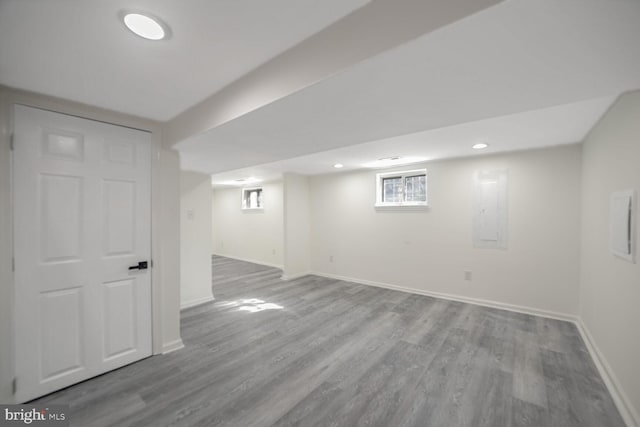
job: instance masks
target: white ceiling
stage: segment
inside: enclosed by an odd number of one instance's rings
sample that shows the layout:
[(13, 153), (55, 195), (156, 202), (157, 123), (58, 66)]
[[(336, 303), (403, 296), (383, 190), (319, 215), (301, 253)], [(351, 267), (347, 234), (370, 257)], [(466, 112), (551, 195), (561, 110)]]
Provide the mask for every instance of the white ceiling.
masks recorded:
[[(0, 84), (41, 93), (165, 122), (253, 69), (368, 2), (368, 0), (191, 0), (187, 1), (163, 0), (15, 0), (0, 0)], [(118, 11), (128, 8), (150, 12), (166, 21), (172, 32), (171, 40), (157, 42), (144, 40), (127, 31), (118, 18)]]
[[(184, 168), (209, 173), (217, 173), (304, 156), (308, 164), (302, 170), (311, 173), (315, 161), (324, 157), (307, 155), (347, 146), (383, 140), (380, 144), (396, 144), (398, 136), (534, 111), (524, 133), (507, 134), (509, 141), (499, 143), (512, 149), (576, 142), (591, 128), (608, 102), (624, 91), (640, 88), (640, 2), (632, 0), (510, 0), (356, 65), (338, 75), (178, 144)], [(574, 104), (554, 111), (554, 122), (571, 126), (555, 130), (548, 122), (535, 120), (546, 108)], [(352, 162), (362, 162), (371, 154), (368, 146), (359, 145), (349, 150)], [(471, 141), (488, 133), (486, 126), (469, 126), (478, 133), (453, 131), (451, 139), (463, 135)], [(431, 140), (435, 151), (445, 149)], [(500, 127), (501, 120), (487, 122)], [(393, 155), (407, 155), (394, 149)]]
[[(598, 120), (611, 105), (615, 101), (615, 97), (606, 97), (581, 102), (488, 119), (385, 139), (367, 143), (343, 147), (318, 153), (216, 174), (212, 176), (213, 187), (224, 187), (231, 184), (242, 185), (234, 180), (252, 178), (262, 181), (272, 181), (281, 179), (284, 172), (312, 175), (343, 172), (362, 168), (379, 159), (402, 155), (401, 161), (412, 158), (421, 162), (458, 157), (481, 155), (575, 143), (582, 141), (592, 124)], [(483, 150), (475, 150), (470, 147), (477, 142), (489, 143), (489, 147)], [(332, 168), (335, 163), (341, 163), (344, 167), (340, 169)]]
[[(217, 174), (216, 179), (235, 179), (257, 174), (274, 178), (283, 172), (328, 173), (336, 160), (345, 164), (347, 170), (377, 158), (398, 155), (433, 159), (469, 155), (468, 146), (480, 139), (488, 139), (491, 146), (487, 153), (578, 142), (593, 125), (614, 98), (622, 92), (640, 88), (640, 0), (509, 0), (356, 64), (331, 77), (177, 144), (184, 169)], [(109, 0), (0, 0), (0, 84), (20, 88), (165, 122), (365, 4), (369, 0), (190, 0), (186, 3), (169, 0)], [(150, 42), (130, 34), (116, 17), (127, 6), (149, 11), (166, 20), (174, 33), (169, 41)], [(269, 93), (272, 87), (256, 88)]]

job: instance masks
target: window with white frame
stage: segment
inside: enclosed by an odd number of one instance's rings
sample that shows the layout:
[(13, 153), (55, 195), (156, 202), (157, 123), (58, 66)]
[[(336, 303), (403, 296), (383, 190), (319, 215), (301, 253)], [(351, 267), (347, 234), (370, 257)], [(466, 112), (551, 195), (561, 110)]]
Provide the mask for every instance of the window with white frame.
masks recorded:
[(255, 188), (242, 188), (242, 210), (254, 210), (263, 209), (264, 205), (263, 196), (263, 190), (260, 186)]
[(380, 173), (376, 175), (376, 207), (391, 207), (414, 206), (427, 206), (427, 173), (426, 169)]

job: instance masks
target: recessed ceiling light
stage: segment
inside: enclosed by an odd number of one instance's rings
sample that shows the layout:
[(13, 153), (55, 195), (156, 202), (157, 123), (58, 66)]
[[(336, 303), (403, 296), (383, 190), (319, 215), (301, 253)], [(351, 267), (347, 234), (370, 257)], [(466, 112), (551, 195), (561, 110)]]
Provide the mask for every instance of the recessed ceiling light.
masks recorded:
[(477, 143), (473, 145), (472, 148), (477, 150), (482, 149), (484, 149), (488, 147), (489, 145), (486, 143)]
[(122, 18), (127, 28), (135, 34), (146, 39), (153, 40), (160, 40), (168, 38), (169, 33), (168, 26), (159, 19), (148, 15), (149, 14), (136, 13), (130, 12), (132, 13), (124, 13)]
[(337, 163), (332, 166), (335, 168), (343, 168), (344, 166), (344, 165), (340, 163)]

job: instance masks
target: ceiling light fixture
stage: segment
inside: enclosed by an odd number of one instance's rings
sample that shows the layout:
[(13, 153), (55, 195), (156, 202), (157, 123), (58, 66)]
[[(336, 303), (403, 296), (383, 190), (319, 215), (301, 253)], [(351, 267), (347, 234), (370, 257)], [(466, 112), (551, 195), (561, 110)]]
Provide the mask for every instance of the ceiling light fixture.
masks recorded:
[(340, 163), (337, 163), (333, 165), (333, 167), (339, 169), (339, 168), (343, 168), (344, 166), (344, 165)]
[(123, 22), (127, 28), (135, 34), (143, 38), (156, 41), (159, 40), (167, 39), (169, 35), (169, 29), (167, 25), (158, 18), (146, 14), (135, 12), (124, 12), (126, 13), (121, 13)]
[(489, 145), (486, 143), (477, 143), (473, 145), (472, 148), (478, 150), (487, 148)]

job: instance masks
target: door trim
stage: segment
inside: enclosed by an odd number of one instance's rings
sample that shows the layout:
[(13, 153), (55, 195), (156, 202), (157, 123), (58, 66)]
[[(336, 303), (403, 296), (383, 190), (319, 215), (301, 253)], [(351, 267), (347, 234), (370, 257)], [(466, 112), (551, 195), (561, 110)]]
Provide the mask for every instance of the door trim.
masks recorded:
[[(173, 189), (161, 188), (160, 182), (166, 179), (167, 174), (177, 176), (179, 169), (179, 161), (176, 153), (162, 148), (162, 123), (85, 105), (78, 103), (16, 89), (0, 86), (0, 142), (5, 147), (0, 153), (8, 166), (0, 174), (6, 184), (0, 190), (0, 197), (8, 206), (12, 206), (14, 190), (13, 175), (14, 171), (13, 152), (8, 149), (10, 136), (13, 132), (13, 113), (14, 105), (23, 105), (29, 107), (139, 130), (151, 133), (151, 252), (155, 267), (151, 272), (152, 351), (154, 355), (162, 353), (180, 339), (179, 330), (179, 298), (172, 298), (179, 293), (179, 283), (172, 278), (179, 276), (179, 258), (162, 257), (162, 245), (179, 245), (179, 223), (177, 218), (164, 212), (163, 206), (172, 206), (178, 199), (178, 191)], [(3, 308), (7, 314), (6, 328), (0, 330), (0, 340), (3, 348), (2, 355), (5, 362), (0, 373), (0, 400), (9, 404), (15, 401), (11, 388), (15, 373), (15, 344), (14, 305), (15, 285), (9, 262), (5, 271), (7, 279), (3, 285), (6, 296), (6, 304)], [(13, 247), (13, 208), (11, 207), (1, 225), (8, 238), (0, 248), (8, 259), (14, 256)]]
[[(12, 149), (13, 221), (13, 256), (18, 268), (13, 272), (14, 290), (14, 368), (22, 386), (13, 393), (18, 402), (27, 401), (142, 359), (152, 354), (152, 275), (127, 273), (127, 265), (141, 257), (149, 259), (151, 255), (151, 145), (151, 133), (17, 104), (13, 109), (13, 139), (16, 144)], [(133, 209), (114, 232), (126, 233), (114, 241), (100, 230), (122, 217), (113, 203), (124, 203), (123, 208)], [(42, 217), (41, 209), (52, 209), (51, 223)], [(51, 227), (71, 227), (62, 234)], [(113, 305), (118, 300), (127, 308), (122, 314), (119, 305)], [(64, 136), (47, 140), (47, 134)], [(123, 192), (112, 203), (108, 198)], [(60, 215), (72, 215), (71, 223)], [(49, 190), (59, 195), (52, 199)]]

